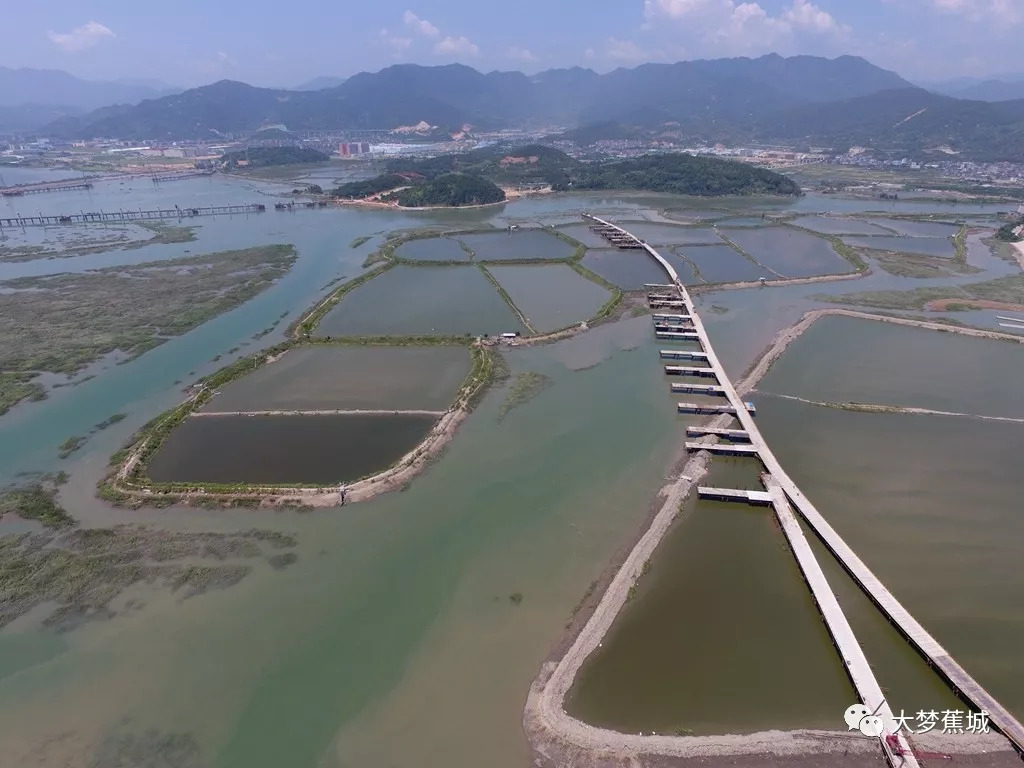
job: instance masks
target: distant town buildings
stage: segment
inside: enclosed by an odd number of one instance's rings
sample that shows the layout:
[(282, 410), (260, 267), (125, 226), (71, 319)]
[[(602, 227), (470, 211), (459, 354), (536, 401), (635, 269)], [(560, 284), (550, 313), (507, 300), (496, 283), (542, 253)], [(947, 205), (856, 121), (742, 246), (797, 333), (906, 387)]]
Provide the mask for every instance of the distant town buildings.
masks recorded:
[(371, 150), (371, 145), (367, 142), (343, 142), (338, 145), (338, 155), (343, 158), (368, 154)]

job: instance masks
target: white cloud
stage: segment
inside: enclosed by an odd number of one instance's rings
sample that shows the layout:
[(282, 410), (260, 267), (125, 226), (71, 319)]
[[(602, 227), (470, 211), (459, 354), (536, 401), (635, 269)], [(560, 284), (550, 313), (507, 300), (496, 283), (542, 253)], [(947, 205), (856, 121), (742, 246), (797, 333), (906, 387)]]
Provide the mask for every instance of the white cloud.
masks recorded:
[(474, 57), (479, 55), (480, 51), (479, 47), (465, 36), (446, 36), (436, 44), (434, 50), (437, 54)]
[(507, 53), (508, 57), (515, 60), (526, 63), (533, 63), (537, 62), (541, 59), (527, 48), (512, 46), (508, 48)]
[(67, 52), (74, 53), (93, 47), (107, 38), (112, 38), (116, 36), (108, 27), (95, 21), (91, 21), (74, 29), (68, 33), (58, 33), (51, 30), (47, 34), (49, 39), (60, 48)]
[(996, 25), (1015, 25), (1024, 21), (1024, 8), (1020, 0), (928, 0), (932, 7), (942, 13), (960, 15), (973, 22), (988, 21)]
[(378, 36), (379, 43), (390, 49), (392, 55), (399, 57), (405, 53), (411, 46), (413, 42), (413, 38), (392, 34), (388, 29), (384, 28), (379, 31)]
[(782, 18), (795, 28), (815, 32), (825, 32), (848, 31), (847, 27), (838, 23), (832, 15), (807, 0), (794, 0), (792, 6), (783, 13)]
[[(850, 32), (849, 28), (810, 0), (793, 0), (775, 16), (758, 2), (750, 0), (644, 0), (644, 28), (648, 31), (655, 31), (665, 27), (666, 23), (679, 22), (710, 54), (725, 55), (792, 48), (795, 36), (843, 36)], [(948, 2), (969, 1), (965, 0), (935, 0)]]
[(625, 62), (632, 63), (649, 61), (655, 58), (660, 58), (654, 52), (644, 48), (632, 41), (612, 37), (607, 40), (606, 51), (607, 57), (612, 60), (618, 62)]
[(407, 9), (403, 15), (403, 21), (405, 25), (421, 35), (432, 38), (440, 36), (440, 29), (429, 21), (421, 18), (411, 11)]
[(216, 58), (217, 62), (222, 65), (228, 67), (233, 67), (237, 66), (237, 60), (232, 57), (224, 51), (217, 51)]

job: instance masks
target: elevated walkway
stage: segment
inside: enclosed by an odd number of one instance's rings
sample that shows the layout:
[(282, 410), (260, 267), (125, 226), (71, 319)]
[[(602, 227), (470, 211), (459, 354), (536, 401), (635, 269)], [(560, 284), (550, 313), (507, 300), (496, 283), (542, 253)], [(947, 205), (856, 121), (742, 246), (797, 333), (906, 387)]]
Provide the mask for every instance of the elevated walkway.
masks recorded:
[(673, 382), (671, 385), (671, 392), (678, 394), (699, 394), (713, 396), (727, 397), (727, 392), (723, 387), (715, 385), (709, 385), (681, 382)]
[(678, 350), (660, 350), (660, 358), (667, 359), (703, 361), (707, 361), (708, 358), (707, 353), (700, 351)]
[(727, 439), (734, 441), (749, 441), (750, 437), (748, 433), (744, 430), (734, 429), (726, 429), (706, 427), (692, 426), (687, 428), (687, 435), (691, 437), (697, 437), (714, 436)]
[(764, 491), (732, 489), (698, 486), (698, 496), (703, 499), (719, 501), (748, 503), (761, 506), (769, 506), (772, 502), (771, 494)]
[(741, 456), (755, 456), (759, 453), (756, 446), (743, 444), (738, 445), (718, 443), (686, 442), (686, 449), (690, 452), (706, 451), (713, 454)]
[(709, 378), (717, 378), (717, 375), (712, 368), (689, 367), (673, 365), (664, 365), (666, 375), (675, 376), (687, 376)]

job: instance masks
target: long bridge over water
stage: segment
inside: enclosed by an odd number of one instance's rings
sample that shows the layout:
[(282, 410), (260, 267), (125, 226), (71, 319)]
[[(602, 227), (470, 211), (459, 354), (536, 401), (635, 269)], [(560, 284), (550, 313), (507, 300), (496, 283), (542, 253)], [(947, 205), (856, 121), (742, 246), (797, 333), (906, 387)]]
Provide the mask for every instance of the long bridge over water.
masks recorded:
[[(702, 498), (772, 506), (861, 702), (882, 719), (884, 729), (878, 741), (892, 768), (918, 768), (919, 764), (907, 737), (901, 730), (870, 665), (810, 547), (793, 511), (798, 513), (884, 615), (961, 698), (987, 714), (993, 727), (1005, 736), (1018, 752), (1024, 756), (1024, 726), (971, 676), (951, 656), (898, 601), (818, 511), (781, 466), (761, 434), (754, 419), (752, 405), (742, 400), (719, 360), (687, 290), (672, 266), (650, 244), (607, 220), (584, 214), (593, 224), (593, 229), (619, 248), (641, 248), (657, 261), (671, 281), (667, 284), (646, 286), (651, 309), (672, 309), (654, 316), (657, 338), (695, 343), (701, 351), (661, 350), (661, 359), (687, 361), (687, 366), (666, 365), (666, 374), (716, 379), (714, 392), (691, 385), (680, 389), (725, 398), (729, 405), (678, 404), (679, 412), (732, 414), (739, 425), (736, 429), (689, 427), (687, 436), (703, 438), (703, 442), (687, 442), (688, 451), (722, 452), (757, 457), (764, 467), (764, 491), (700, 487), (697, 491)], [(708, 442), (724, 439), (730, 443)], [(706, 363), (698, 369), (694, 363)]]

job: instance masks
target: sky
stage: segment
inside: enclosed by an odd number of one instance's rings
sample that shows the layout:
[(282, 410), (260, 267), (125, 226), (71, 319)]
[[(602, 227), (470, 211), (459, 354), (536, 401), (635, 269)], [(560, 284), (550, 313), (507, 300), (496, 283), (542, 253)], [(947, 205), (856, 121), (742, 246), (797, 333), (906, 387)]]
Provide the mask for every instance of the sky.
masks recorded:
[(491, 0), (311, 0), (293, 4), (263, 0), (182, 0), (166, 4), (128, 0), (5, 0), (0, 35), (0, 66), (62, 69), (85, 79), (154, 79), (185, 88), (227, 78), (263, 86), (292, 87), (318, 76), (347, 76), (407, 61), (424, 64), (465, 63), (485, 72), (495, 69), (533, 72), (554, 67), (583, 66), (602, 71), (650, 62), (765, 54), (861, 55), (918, 83), (1023, 71), (1012, 55), (1024, 33), (1024, 0), (521, 0), (499, 4)]

